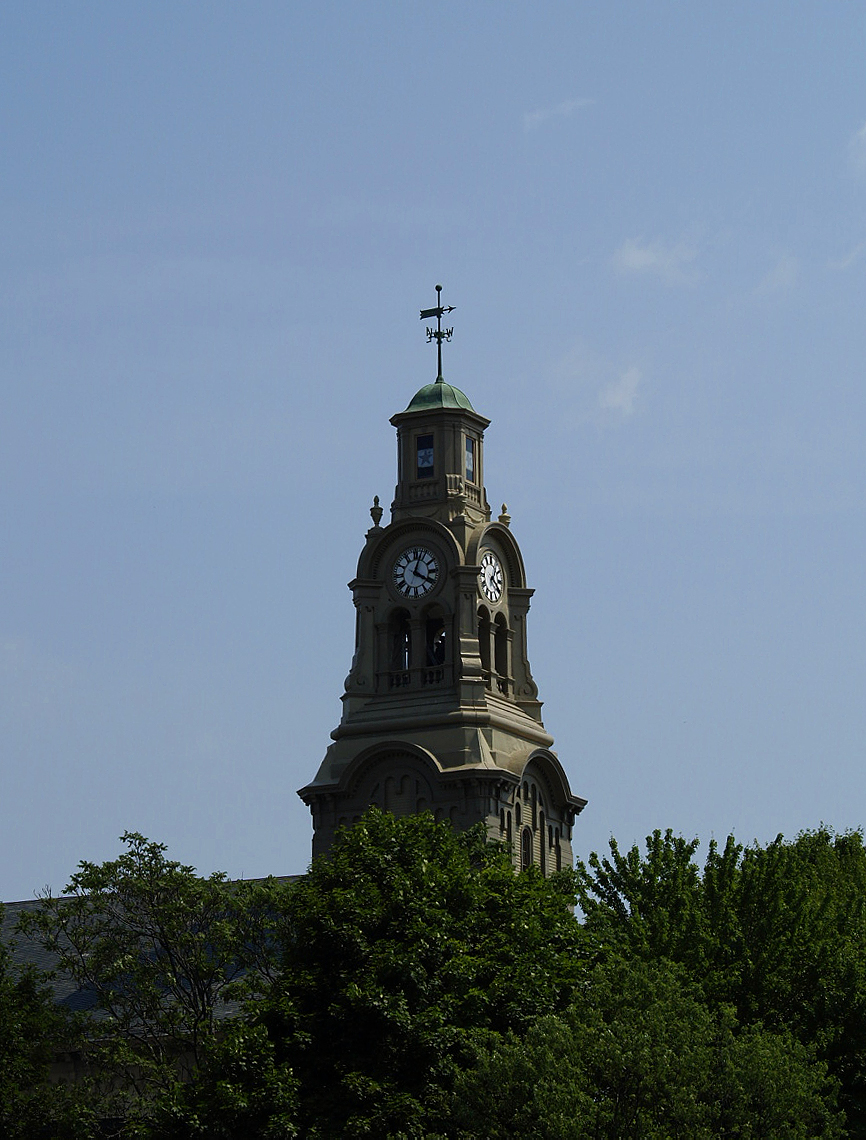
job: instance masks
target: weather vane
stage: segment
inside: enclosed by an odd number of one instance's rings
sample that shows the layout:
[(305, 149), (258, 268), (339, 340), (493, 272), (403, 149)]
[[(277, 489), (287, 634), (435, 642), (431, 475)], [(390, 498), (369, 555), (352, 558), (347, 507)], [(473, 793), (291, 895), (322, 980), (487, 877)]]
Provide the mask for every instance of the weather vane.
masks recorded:
[(435, 287), (437, 294), (437, 306), (429, 309), (420, 310), (420, 320), (432, 319), (435, 315), (437, 322), (436, 330), (426, 327), (427, 343), (436, 340), (437, 344), (438, 365), (437, 382), (443, 382), (442, 361), (442, 340), (450, 341), (454, 327), (443, 329), (441, 323), (442, 314), (453, 312), (454, 306), (441, 307), (441, 296), (442, 286), (438, 284)]

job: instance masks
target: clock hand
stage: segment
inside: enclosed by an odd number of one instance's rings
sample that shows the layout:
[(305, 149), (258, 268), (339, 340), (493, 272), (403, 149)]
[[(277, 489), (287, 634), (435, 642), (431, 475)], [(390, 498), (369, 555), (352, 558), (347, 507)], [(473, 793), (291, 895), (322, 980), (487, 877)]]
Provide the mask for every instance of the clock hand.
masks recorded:
[[(429, 582), (431, 580), (428, 565), (420, 558), (416, 563), (414, 570), (414, 573), (425, 582)], [(423, 576), (419, 573), (419, 569), (423, 567), (425, 572)]]

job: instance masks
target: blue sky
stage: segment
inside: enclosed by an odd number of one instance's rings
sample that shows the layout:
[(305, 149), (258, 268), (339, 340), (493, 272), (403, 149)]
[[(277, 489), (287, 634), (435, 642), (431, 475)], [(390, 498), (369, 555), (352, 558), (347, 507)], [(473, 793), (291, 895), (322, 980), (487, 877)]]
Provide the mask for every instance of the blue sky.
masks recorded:
[(579, 855), (668, 826), (683, 834), (765, 840), (821, 823), (860, 827), (866, 812), (866, 541), (866, 320), (866, 12), (858, 5), (695, 3), (55, 4), (9, 0), (0, 21), (0, 898), (26, 898), (46, 884), (59, 891), (80, 859), (112, 858), (126, 828), (165, 842), (176, 859), (235, 876), (301, 872), (309, 861), (310, 817), (294, 792), (314, 775), (336, 722), (353, 639), (350, 581), (375, 493), (389, 503), (395, 478), (392, 416), (436, 370), (417, 315), (440, 280), (455, 311), (444, 371), (492, 421), (484, 454), (490, 502), (507, 501), (535, 595), (529, 621), (530, 655), (548, 726), (577, 793), (590, 799), (574, 837)]

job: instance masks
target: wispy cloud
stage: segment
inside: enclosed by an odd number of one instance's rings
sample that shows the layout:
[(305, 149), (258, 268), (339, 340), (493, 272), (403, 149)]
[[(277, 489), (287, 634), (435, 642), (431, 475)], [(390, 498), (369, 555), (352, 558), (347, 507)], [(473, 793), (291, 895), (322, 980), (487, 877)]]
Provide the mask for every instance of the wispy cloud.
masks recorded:
[(861, 258), (866, 251), (866, 239), (855, 246), (844, 256), (838, 259), (829, 259), (828, 266), (833, 269), (840, 270), (844, 270), (848, 268)]
[(658, 239), (648, 242), (638, 239), (627, 239), (614, 253), (612, 263), (615, 270), (622, 274), (658, 276), (666, 285), (694, 284), (701, 276), (694, 264), (699, 252), (697, 247), (684, 241), (669, 246)]
[(849, 141), (849, 159), (854, 169), (858, 174), (866, 175), (866, 122), (854, 134)]
[(537, 128), (544, 122), (553, 118), (566, 118), (570, 116), (577, 110), (595, 103), (595, 99), (587, 98), (578, 98), (566, 100), (554, 106), (525, 113), (522, 118), (524, 130), (529, 131)]
[(644, 372), (637, 361), (623, 361), (615, 362), (580, 341), (553, 366), (551, 377), (551, 391), (556, 393), (559, 426), (594, 423), (601, 429), (624, 421), (639, 411), (644, 391)]
[(598, 393), (598, 401), (599, 407), (607, 411), (616, 412), (625, 415), (632, 415), (635, 409), (635, 402), (642, 379), (642, 373), (636, 366), (632, 365), (623, 371), (618, 378), (604, 386)]
[(791, 290), (796, 284), (799, 277), (799, 262), (792, 254), (784, 254), (759, 283), (754, 291), (756, 296), (766, 296)]

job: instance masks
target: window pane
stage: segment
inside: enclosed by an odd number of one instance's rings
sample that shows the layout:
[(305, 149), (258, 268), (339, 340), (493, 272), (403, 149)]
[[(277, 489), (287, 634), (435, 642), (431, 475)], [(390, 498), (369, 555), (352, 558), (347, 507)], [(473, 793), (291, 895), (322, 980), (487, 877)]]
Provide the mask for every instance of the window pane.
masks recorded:
[(434, 463), (433, 434), (417, 437), (417, 479), (430, 478), (434, 477)]
[(470, 437), (466, 437), (465, 444), (465, 460), (466, 480), (471, 483), (475, 483), (475, 440)]

